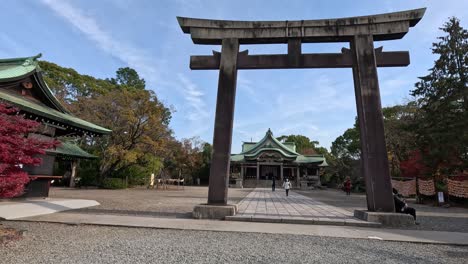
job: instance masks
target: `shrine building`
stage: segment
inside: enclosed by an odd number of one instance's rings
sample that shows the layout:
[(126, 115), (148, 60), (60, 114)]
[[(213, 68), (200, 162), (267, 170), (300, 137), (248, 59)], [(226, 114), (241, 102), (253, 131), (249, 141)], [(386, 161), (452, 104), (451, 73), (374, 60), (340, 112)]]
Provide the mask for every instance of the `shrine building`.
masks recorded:
[(19, 113), (28, 119), (35, 120), (41, 123), (37, 131), (24, 136), (40, 138), (44, 140), (58, 140), (62, 143), (54, 149), (47, 149), (45, 155), (41, 155), (42, 163), (38, 166), (24, 166), (23, 169), (34, 179), (26, 186), (24, 197), (48, 197), (50, 182), (55, 179), (62, 179), (64, 175), (54, 175), (54, 168), (59, 163), (69, 165), (70, 176), (69, 183), (73, 186), (78, 160), (97, 158), (79, 147), (76, 141), (84, 136), (101, 136), (112, 131), (76, 117), (63, 106), (53, 94), (45, 82), (37, 60), (41, 55), (31, 57), (4, 59), (0, 59), (0, 102), (19, 108)]
[(263, 139), (258, 142), (244, 142), (242, 146), (242, 153), (231, 155), (230, 164), (231, 171), (230, 176), (230, 187), (264, 187), (271, 186), (272, 178), (275, 178), (279, 187), (282, 183), (287, 177), (292, 183), (293, 187), (303, 189), (309, 189), (320, 185), (320, 169), (328, 165), (323, 155), (303, 155), (296, 152), (296, 145), (292, 142), (281, 142), (273, 136), (273, 132), (269, 129), (266, 133)]

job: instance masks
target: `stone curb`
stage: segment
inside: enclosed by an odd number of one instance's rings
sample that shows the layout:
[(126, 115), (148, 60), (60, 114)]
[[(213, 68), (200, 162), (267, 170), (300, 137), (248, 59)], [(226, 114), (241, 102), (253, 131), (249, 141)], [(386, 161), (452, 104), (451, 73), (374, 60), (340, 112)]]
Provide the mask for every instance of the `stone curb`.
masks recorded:
[(224, 220), (231, 221), (238, 221), (253, 222), (276, 223), (296, 224), (313, 225), (322, 225), (345, 226), (370, 227), (381, 227), (382, 225), (376, 222), (359, 222), (359, 220), (349, 219), (351, 220), (344, 220), (336, 221), (330, 220), (295, 218), (264, 217), (244, 216), (226, 216)]

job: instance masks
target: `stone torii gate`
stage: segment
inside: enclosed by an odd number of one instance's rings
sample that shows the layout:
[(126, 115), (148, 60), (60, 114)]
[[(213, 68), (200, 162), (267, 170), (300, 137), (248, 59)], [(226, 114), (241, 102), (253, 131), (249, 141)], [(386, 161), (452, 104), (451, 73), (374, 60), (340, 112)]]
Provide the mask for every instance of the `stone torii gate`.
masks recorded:
[[(227, 198), (231, 148), (236, 89), (237, 70), (248, 69), (339, 68), (352, 68), (354, 81), (355, 93), (360, 132), (362, 156), (362, 172), (365, 179), (368, 211), (394, 212), (391, 182), (389, 172), (377, 71), (377, 67), (407, 66), (410, 62), (408, 51), (383, 52), (381, 48), (374, 49), (374, 41), (401, 39), (424, 15), (426, 8), (376, 15), (334, 19), (288, 21), (236, 21), (214, 20), (176, 17), (184, 33), (190, 34), (194, 44), (221, 45), (221, 53), (214, 51), (212, 56), (190, 56), (190, 68), (194, 70), (210, 70), (219, 69), (219, 77), (214, 131), (212, 165), (210, 171), (208, 205), (227, 205)], [(247, 50), (239, 53), (239, 44), (275, 44), (278, 43), (287, 43), (289, 53), (276, 55), (249, 55)], [(343, 42), (350, 43), (350, 49), (344, 48), (338, 53), (302, 54), (301, 43), (317, 43), (319, 42)]]

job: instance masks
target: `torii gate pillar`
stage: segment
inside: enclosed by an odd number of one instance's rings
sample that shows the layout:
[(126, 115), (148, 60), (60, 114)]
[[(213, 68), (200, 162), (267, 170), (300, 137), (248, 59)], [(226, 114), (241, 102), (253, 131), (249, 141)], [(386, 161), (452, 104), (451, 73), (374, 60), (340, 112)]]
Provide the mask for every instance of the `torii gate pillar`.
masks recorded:
[(237, 57), (239, 49), (239, 41), (236, 39), (222, 39), (222, 55), (220, 60), (219, 75), (217, 98), (215, 120), (214, 129), (212, 158), (210, 170), (209, 183), (208, 204), (226, 204), (227, 200), (229, 175), (233, 125), (235, 106), (235, 101), (237, 77)]
[(357, 111), (360, 131), (361, 149), (361, 170), (365, 180), (368, 211), (373, 211), (394, 212), (394, 202), (392, 198), (392, 193), (391, 178), (390, 178), (386, 146), (384, 134), (384, 127), (377, 71), (376, 59), (374, 49), (372, 35), (357, 35), (351, 42), (351, 49), (354, 64), (353, 69), (353, 74)]

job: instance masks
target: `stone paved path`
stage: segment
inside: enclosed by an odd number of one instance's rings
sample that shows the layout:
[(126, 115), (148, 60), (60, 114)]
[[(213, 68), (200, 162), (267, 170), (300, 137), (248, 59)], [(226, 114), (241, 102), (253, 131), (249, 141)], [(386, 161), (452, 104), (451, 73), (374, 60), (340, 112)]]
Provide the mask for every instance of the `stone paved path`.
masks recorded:
[(304, 224), (320, 224), (343, 225), (372, 226), (377, 226), (377, 224), (359, 220), (353, 217), (353, 213), (341, 208), (323, 203), (312, 198), (307, 197), (291, 191), (287, 198), (283, 189), (278, 189), (273, 193), (270, 188), (256, 188), (241, 201), (238, 205), (238, 211), (237, 216), (227, 217), (226, 220), (243, 221), (268, 222), (303, 223)]

